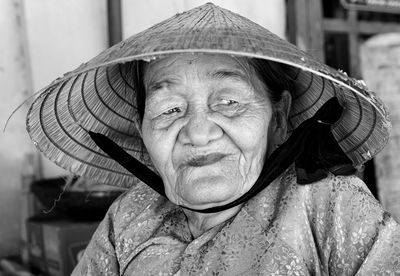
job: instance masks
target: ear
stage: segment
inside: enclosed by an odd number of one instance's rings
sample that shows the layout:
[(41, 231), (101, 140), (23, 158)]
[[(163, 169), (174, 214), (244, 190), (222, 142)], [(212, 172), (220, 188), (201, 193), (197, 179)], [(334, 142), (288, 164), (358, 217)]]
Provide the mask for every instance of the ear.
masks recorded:
[(270, 151), (268, 152), (272, 152), (276, 147), (285, 142), (286, 138), (287, 138), (288, 124), (289, 113), (291, 108), (292, 98), (290, 91), (284, 90), (280, 101), (274, 104), (273, 109), (273, 114), (271, 119), (269, 133), (270, 133), (269, 138), (269, 143), (268, 141)]

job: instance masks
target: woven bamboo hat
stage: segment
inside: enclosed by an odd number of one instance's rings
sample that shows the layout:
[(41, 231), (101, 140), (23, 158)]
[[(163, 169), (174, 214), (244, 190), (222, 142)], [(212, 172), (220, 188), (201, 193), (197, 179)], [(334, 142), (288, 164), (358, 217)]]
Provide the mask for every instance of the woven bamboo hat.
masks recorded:
[(89, 136), (88, 131), (103, 133), (144, 164), (151, 167), (151, 162), (145, 149), (137, 127), (138, 113), (135, 104), (135, 88), (128, 73), (133, 61), (140, 60), (148, 61), (176, 53), (210, 53), (263, 59), (282, 63), (295, 68), (296, 88), (291, 92), (293, 100), (289, 118), (290, 127), (293, 129), (310, 117), (330, 98), (337, 97), (344, 110), (340, 119), (331, 129), (334, 136), (341, 148), (355, 166), (361, 165), (379, 152), (387, 143), (391, 126), (387, 112), (381, 101), (360, 82), (349, 77), (343, 72), (335, 70), (317, 61), (296, 47), (253, 22), (239, 15), (209, 3), (177, 15), (123, 41), (104, 51), (88, 62), (59, 78), (42, 90), (40, 96), (33, 102), (27, 116), (27, 129), (35, 145), (50, 160), (75, 174), (91, 178), (101, 182), (128, 188), (138, 181), (135, 177), (97, 147)]

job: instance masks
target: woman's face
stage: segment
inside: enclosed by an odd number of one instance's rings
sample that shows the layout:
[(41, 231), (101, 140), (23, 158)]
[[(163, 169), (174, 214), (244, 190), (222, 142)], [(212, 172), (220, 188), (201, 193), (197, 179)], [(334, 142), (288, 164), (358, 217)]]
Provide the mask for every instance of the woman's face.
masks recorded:
[(193, 208), (202, 209), (225, 204), (239, 197), (250, 189), (259, 176), (266, 154), (272, 114), (272, 106), (264, 86), (244, 59), (236, 59), (227, 55), (186, 54), (172, 56), (151, 62), (144, 70), (144, 83), (146, 91), (145, 111), (142, 126), (143, 141), (156, 168), (163, 180), (167, 196), (173, 203)]

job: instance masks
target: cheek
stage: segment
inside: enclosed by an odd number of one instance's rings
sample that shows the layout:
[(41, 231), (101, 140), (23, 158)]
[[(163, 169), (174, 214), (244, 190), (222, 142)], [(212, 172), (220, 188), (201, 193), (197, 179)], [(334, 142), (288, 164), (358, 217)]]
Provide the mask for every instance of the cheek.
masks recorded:
[(160, 130), (154, 130), (151, 125), (151, 122), (144, 120), (142, 127), (142, 135), (143, 141), (150, 156), (156, 168), (161, 172), (160, 170), (166, 162), (168, 158), (171, 146), (169, 141), (166, 137), (168, 136), (166, 131)]
[(267, 140), (269, 130), (270, 114), (266, 113), (261, 113), (263, 114), (258, 114), (241, 118), (234, 122), (235, 127), (228, 128), (227, 132), (238, 146), (244, 153), (250, 153), (254, 154), (265, 151), (268, 142), (268, 138)]
[(170, 128), (158, 130), (151, 127), (151, 122), (145, 121), (144, 119), (142, 127), (142, 135), (144, 143), (152, 161), (158, 173), (159, 173), (163, 180), (166, 190), (173, 189), (176, 181), (176, 172), (173, 165), (173, 153), (176, 146), (177, 133), (179, 132), (179, 122), (171, 126)]

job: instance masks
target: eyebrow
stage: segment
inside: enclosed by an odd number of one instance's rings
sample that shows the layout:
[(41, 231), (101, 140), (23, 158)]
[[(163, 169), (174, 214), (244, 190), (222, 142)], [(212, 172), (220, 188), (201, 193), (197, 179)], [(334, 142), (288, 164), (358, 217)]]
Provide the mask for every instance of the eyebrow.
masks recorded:
[(246, 82), (247, 84), (249, 81), (249, 79), (246, 73), (240, 70), (220, 69), (207, 74), (209, 75), (209, 77), (222, 80), (230, 79), (234, 79)]
[[(154, 80), (155, 78), (150, 79), (148, 83), (146, 88), (150, 90), (154, 90), (160, 87), (164, 84), (173, 84), (176, 80), (176, 78), (170, 77), (165, 77), (159, 80)], [(146, 84), (145, 85), (146, 87)]]

